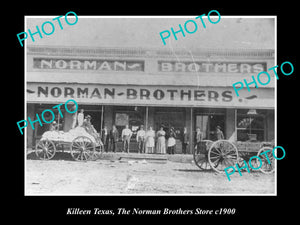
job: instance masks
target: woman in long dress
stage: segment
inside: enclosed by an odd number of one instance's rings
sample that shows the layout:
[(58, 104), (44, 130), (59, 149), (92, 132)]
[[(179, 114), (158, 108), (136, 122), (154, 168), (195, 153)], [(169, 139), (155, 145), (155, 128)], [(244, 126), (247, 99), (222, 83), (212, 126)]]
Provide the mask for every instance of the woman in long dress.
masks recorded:
[(145, 153), (154, 153), (154, 148), (155, 142), (154, 140), (155, 136), (155, 132), (152, 128), (151, 126), (150, 126), (148, 131), (146, 132), (145, 137)]
[(167, 153), (166, 152), (165, 134), (166, 134), (164, 130), (163, 131), (163, 127), (162, 126), (158, 132), (157, 131), (157, 135), (158, 139), (157, 140), (156, 153), (163, 154)]

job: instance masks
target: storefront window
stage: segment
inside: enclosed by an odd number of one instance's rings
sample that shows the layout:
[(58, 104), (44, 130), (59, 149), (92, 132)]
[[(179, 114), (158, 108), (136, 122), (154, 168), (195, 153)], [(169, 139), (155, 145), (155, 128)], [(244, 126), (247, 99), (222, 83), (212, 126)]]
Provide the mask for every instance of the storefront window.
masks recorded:
[(265, 141), (265, 114), (263, 111), (255, 110), (250, 110), (241, 109), (237, 110), (237, 123), (236, 121), (237, 129), (237, 140), (240, 141)]

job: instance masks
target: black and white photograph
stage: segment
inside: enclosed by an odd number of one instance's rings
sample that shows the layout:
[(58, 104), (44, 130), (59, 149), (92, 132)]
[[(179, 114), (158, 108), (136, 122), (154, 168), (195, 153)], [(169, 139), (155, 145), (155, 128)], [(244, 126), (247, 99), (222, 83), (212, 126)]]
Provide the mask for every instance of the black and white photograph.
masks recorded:
[(18, 132), (25, 137), (24, 161), (24, 195), (29, 196), (142, 196), (146, 195), (165, 196), (210, 196), (251, 195), (277, 196), (277, 161), (285, 157), (285, 148), (276, 146), (277, 106), (276, 101), (277, 69), (288, 75), (294, 67), (291, 62), (276, 62), (277, 16), (223, 16), (221, 11), (213, 10), (205, 12), (199, 12), (199, 16), (81, 16), (70, 10), (64, 15), (42, 16), (25, 16), (25, 31), (17, 35), (19, 43), (24, 48), (25, 68), (25, 119), (18, 122)]
[[(270, 223), (281, 218), (290, 221), (297, 215), (298, 133), (298, 85), (296, 77), (297, 69), (297, 12), (293, 4), (286, 2), (280, 4), (254, 1), (234, 4), (210, 2), (208, 7), (202, 2), (172, 2), (163, 7), (163, 3), (147, 2), (106, 2), (81, 2), (76, 6), (75, 2), (18, 3), (14, 9), (13, 30), (10, 34), (12, 43), (4, 46), (14, 48), (14, 57), (8, 57), (4, 54), (3, 66), (17, 72), (15, 76), (3, 70), (3, 97), (14, 104), (15, 116), (11, 126), (15, 128), (14, 140), (3, 125), (3, 142), (11, 146), (2, 150), (3, 161), (9, 164), (2, 173), (12, 179), (1, 178), (3, 185), (11, 190), (3, 204), (9, 221), (21, 219), (31, 224), (40, 223), (88, 223), (99, 224), (119, 220), (123, 223), (162, 221), (182, 223), (212, 223), (233, 224), (251, 220), (255, 223)], [(5, 104), (3, 108), (4, 118), (11, 118), (9, 107)], [(10, 95), (16, 96), (12, 102)]]

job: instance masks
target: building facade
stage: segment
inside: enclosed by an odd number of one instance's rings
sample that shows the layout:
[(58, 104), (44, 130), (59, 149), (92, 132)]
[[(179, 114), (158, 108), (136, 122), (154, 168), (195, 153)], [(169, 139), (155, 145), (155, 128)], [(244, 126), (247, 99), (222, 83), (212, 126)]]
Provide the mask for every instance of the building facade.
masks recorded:
[[(69, 99), (74, 99), (86, 113), (92, 116), (92, 123), (98, 132), (105, 126), (110, 130), (114, 123), (120, 131), (128, 124), (133, 133), (131, 145), (132, 152), (136, 150), (135, 134), (142, 124), (147, 130), (151, 125), (156, 132), (162, 124), (167, 131), (171, 126), (175, 128), (177, 136), (176, 153), (181, 153), (181, 137), (183, 128), (186, 127), (189, 134), (189, 152), (192, 152), (196, 127), (203, 131), (205, 139), (216, 140), (215, 130), (216, 126), (220, 126), (226, 139), (237, 141), (247, 141), (251, 135), (258, 141), (270, 141), (275, 139), (275, 81), (274, 76), (268, 85), (255, 88), (252, 83), (250, 92), (245, 88), (239, 92), (239, 97), (237, 97), (231, 84), (246, 79), (250, 84), (252, 75), (256, 76), (260, 72), (274, 66), (274, 50), (252, 50), (202, 49), (190, 51), (179, 49), (172, 50), (133, 48), (99, 48), (65, 47), (29, 46), (26, 53), (27, 59), (26, 89), (27, 117), (34, 118), (44, 110), (65, 102)], [(32, 147), (45, 131), (49, 129), (49, 125), (45, 123), (41, 126), (35, 122), (35, 129), (27, 126), (27, 146)], [(54, 110), (60, 130), (67, 131), (71, 129), (74, 114), (66, 113), (62, 108), (63, 118), (58, 111)]]

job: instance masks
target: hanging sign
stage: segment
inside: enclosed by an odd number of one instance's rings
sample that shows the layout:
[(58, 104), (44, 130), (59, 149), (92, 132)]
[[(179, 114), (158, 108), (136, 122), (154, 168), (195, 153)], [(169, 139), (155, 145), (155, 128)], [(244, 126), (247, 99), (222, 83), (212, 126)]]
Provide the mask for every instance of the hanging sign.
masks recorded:
[(226, 107), (234, 106), (239, 107), (251, 107), (274, 108), (274, 89), (270, 88), (258, 89), (253, 89), (250, 94), (246, 89), (240, 91), (240, 98), (235, 95), (234, 90), (230, 87), (185, 87), (163, 86), (158, 87), (150, 86), (123, 86), (119, 85), (81, 84), (58, 84), (28, 83), (27, 86), (27, 102), (40, 102), (44, 103), (49, 102), (61, 102), (70, 98), (75, 99), (78, 103), (91, 104), (145, 105), (170, 106), (203, 106)]

